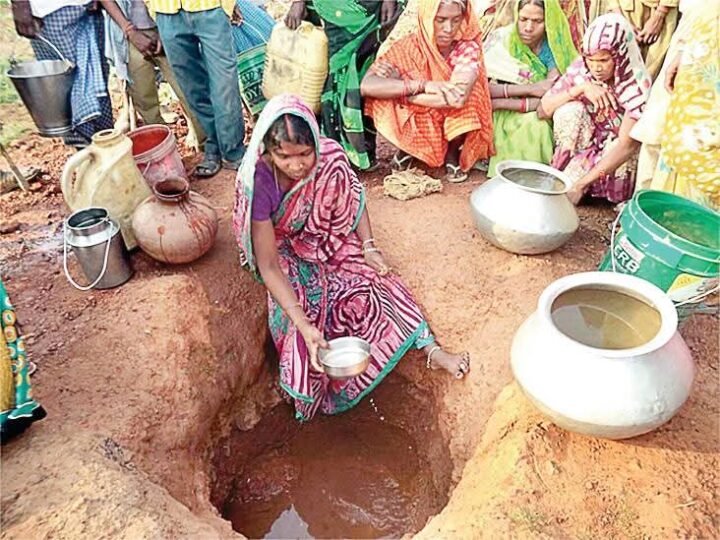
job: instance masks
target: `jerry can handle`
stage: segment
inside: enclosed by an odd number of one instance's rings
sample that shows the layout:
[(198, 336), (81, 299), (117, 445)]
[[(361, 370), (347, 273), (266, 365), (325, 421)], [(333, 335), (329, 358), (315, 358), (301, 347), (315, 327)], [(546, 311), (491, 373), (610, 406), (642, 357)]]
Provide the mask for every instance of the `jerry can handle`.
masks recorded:
[[(79, 285), (71, 276), (68, 267), (68, 259), (67, 261), (68, 251), (67, 236), (66, 223), (63, 221), (63, 267), (66, 278), (72, 286), (81, 291), (87, 291), (93, 288), (102, 280), (106, 273), (108, 264), (110, 247), (114, 235), (109, 235), (106, 244), (104, 256), (103, 265), (99, 275), (90, 285), (86, 286)], [(106, 218), (105, 221), (107, 222), (110, 220)]]
[(61, 190), (68, 205), (72, 208), (75, 206), (71, 202), (71, 190), (74, 186), (76, 182), (75, 170), (85, 161), (94, 157), (91, 148), (89, 147), (83, 150), (82, 150), (69, 158), (63, 170), (61, 177)]

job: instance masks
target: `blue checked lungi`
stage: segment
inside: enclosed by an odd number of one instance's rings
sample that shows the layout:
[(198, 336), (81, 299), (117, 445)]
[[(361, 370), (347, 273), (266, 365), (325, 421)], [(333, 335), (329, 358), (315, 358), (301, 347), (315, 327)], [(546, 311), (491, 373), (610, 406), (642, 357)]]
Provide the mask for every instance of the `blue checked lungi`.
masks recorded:
[[(89, 12), (86, 6), (67, 6), (50, 13), (42, 19), (43, 24), (40, 34), (58, 48), (63, 55), (77, 66), (71, 94), (72, 121), (74, 130), (73, 134), (65, 137), (66, 144), (77, 145), (88, 144), (93, 134), (101, 130), (113, 128), (112, 108), (108, 90), (108, 65), (103, 53), (104, 43), (104, 25), (102, 15), (98, 12)], [(57, 54), (48, 46), (40, 40), (32, 40), (31, 44), (37, 59), (57, 59)]]
[(239, 26), (232, 26), (232, 32), (235, 49), (237, 54), (239, 54), (246, 50), (267, 42), (274, 26), (275, 22), (265, 10), (259, 7), (249, 0), (237, 0), (236, 3), (240, 8), (243, 18), (243, 23)]

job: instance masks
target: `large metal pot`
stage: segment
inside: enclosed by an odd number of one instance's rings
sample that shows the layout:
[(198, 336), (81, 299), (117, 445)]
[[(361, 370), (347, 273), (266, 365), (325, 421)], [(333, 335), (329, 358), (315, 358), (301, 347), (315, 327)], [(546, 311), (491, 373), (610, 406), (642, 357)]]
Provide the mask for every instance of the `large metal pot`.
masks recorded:
[(35, 60), (16, 63), (12, 63), (7, 74), (33, 119), (41, 135), (49, 137), (57, 137), (69, 133), (72, 129), (72, 118), (70, 97), (75, 75), (75, 67), (73, 63), (63, 57), (57, 48), (41, 36), (37, 38), (42, 40), (57, 53), (61, 60)]
[(475, 223), (482, 236), (497, 247), (515, 253), (528, 255), (545, 253), (557, 249), (569, 240), (578, 228), (579, 222), (576, 210), (565, 194), (571, 186), (570, 180), (561, 172), (549, 166), (531, 162), (510, 160), (501, 162), (497, 167), (497, 175), (474, 190), (471, 196), (471, 209)]
[[(550, 284), (541, 295), (537, 310), (524, 322), (515, 335), (511, 352), (511, 366), (516, 379), (529, 399), (556, 424), (566, 429), (588, 435), (613, 439), (630, 438), (650, 431), (670, 420), (688, 398), (694, 376), (694, 366), (690, 351), (677, 330), (677, 314), (671, 300), (655, 285), (634, 276), (599, 272), (589, 272), (567, 276)], [(577, 334), (568, 331), (567, 320), (558, 319), (558, 309), (568, 294), (580, 290), (594, 290), (606, 297), (610, 294), (621, 293), (639, 302), (657, 318), (650, 334), (630, 348), (591, 346), (577, 339)], [(624, 324), (634, 315), (620, 305), (613, 313), (579, 307), (577, 311), (578, 323), (584, 324), (611, 315)], [(570, 312), (563, 312), (563, 318), (573, 314), (574, 306)]]

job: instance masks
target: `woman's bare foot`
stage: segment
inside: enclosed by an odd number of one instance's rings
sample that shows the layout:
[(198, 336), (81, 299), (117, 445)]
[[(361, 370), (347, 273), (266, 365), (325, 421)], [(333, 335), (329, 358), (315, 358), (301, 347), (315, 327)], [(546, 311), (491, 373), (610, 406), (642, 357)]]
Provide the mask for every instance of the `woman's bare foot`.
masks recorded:
[(452, 375), (457, 379), (461, 379), (470, 371), (470, 358), (467, 352), (458, 355), (449, 353), (435, 345), (430, 345), (425, 351), (428, 355), (428, 367), (435, 370), (443, 369)]

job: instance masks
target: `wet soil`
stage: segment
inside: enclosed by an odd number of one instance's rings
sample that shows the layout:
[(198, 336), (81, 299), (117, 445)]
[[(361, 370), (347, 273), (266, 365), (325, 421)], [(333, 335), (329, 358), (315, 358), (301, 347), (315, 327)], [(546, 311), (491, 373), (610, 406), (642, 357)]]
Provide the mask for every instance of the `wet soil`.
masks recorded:
[(447, 501), (451, 465), (437, 425), (437, 409), (431, 397), (420, 392), (410, 381), (392, 374), (370, 397), (350, 411), (338, 417), (319, 417), (303, 425), (294, 420), (291, 406), (283, 403), (266, 415), (257, 426), (246, 432), (236, 431), (222, 443), (216, 454), (216, 475), (220, 478), (213, 493), (223, 517), (231, 521), (234, 529), (250, 538), (364, 538), (397, 537), (420, 530), (428, 519), (442, 508)]

